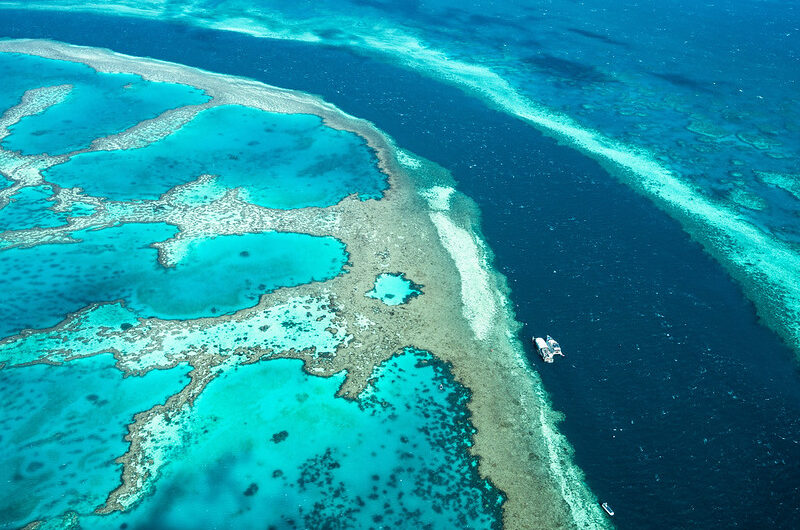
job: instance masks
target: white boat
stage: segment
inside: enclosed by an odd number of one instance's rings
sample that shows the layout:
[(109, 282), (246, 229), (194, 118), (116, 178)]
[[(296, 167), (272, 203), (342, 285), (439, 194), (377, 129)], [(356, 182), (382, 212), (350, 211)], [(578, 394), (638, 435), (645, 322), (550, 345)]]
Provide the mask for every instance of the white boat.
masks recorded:
[(533, 338), (533, 344), (545, 363), (552, 363), (556, 355), (564, 356), (558, 343), (551, 336), (547, 335), (545, 339), (539, 337)]
[(544, 338), (538, 337), (533, 339), (534, 348), (535, 347), (545, 363), (553, 363), (553, 353)]
[(601, 505), (602, 509), (610, 516), (612, 517), (616, 514), (615, 513), (612, 507), (606, 502), (602, 502)]
[(553, 355), (557, 355), (564, 356), (564, 355), (558, 342), (549, 335), (546, 336), (546, 342), (551, 351)]

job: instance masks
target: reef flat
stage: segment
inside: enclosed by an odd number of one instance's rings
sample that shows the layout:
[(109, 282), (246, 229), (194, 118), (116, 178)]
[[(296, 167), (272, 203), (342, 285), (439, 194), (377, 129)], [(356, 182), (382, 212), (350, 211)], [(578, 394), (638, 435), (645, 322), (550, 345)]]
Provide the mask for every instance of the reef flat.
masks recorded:
[[(2, 370), (24, 370), (32, 365), (67, 364), (111, 352), (125, 375), (133, 377), (189, 365), (189, 383), (162, 403), (137, 413), (127, 428), (128, 450), (116, 459), (121, 468), (121, 482), (96, 510), (101, 519), (145, 506), (192, 434), (205, 394), (235, 371), (245, 375), (252, 365), (282, 358), (300, 359), (308, 375), (341, 378), (336, 394), (349, 400), (362, 400), (385, 376), (383, 368), (414, 351), (425, 351), (444, 364), (469, 398), (463, 400), (474, 433), (464, 448), (476, 464), (475, 482), (489, 484), (472, 490), (487, 513), (497, 508), (484, 491), (501, 491), (503, 524), (511, 528), (595, 527), (607, 524), (578, 469), (570, 461), (570, 448), (555, 427), (559, 416), (551, 410), (537, 375), (528, 368), (518, 343), (503, 278), (491, 269), (492, 254), (481, 239), (474, 203), (454, 189), (450, 176), (442, 169), (394, 146), (391, 140), (367, 122), (359, 120), (312, 96), (158, 61), (44, 41), (2, 41), (0, 51), (84, 64), (99, 72), (134, 75), (152, 83), (180, 83), (203, 91), (209, 101), (177, 107), (115, 134), (94, 139), (87, 148), (59, 155), (27, 154), (4, 149), (0, 153), (0, 171), (12, 184), (0, 192), (7, 208), (20, 189), (50, 185), (55, 210), (85, 209), (58, 226), (37, 226), (2, 232), (3, 252), (76, 244), (79, 231), (108, 231), (135, 225), (172, 226), (175, 232), (151, 237), (159, 267), (181, 271), (181, 263), (190, 263), (199, 242), (274, 232), (335, 239), (344, 244), (348, 259), (341, 274), (295, 279), (296, 286), (261, 286), (258, 300), (229, 305), (226, 314), (179, 320), (150, 315), (124, 297), (100, 300), (74, 310), (59, 324), (45, 329), (26, 329), (0, 342)], [(160, 195), (127, 201), (89, 194), (70, 179), (68, 188), (49, 181), (47, 176), (81, 157), (142, 152), (174, 136), (199, 116), (228, 106), (246, 107), (270, 113), (317, 115), (327, 128), (360, 137), (372, 153), (386, 184), (378, 199), (373, 187), (362, 197), (358, 186), (331, 204), (280, 209), (257, 204), (246, 180), (231, 188), (220, 184), (225, 175), (191, 174)], [(31, 87), (19, 103), (0, 117), (0, 137), (13, 137), (13, 126), (65, 100), (58, 87)], [(368, 295), (383, 275), (402, 275), (418, 293), (395, 306)], [(62, 520), (64, 524), (89, 515), (79, 512)]]

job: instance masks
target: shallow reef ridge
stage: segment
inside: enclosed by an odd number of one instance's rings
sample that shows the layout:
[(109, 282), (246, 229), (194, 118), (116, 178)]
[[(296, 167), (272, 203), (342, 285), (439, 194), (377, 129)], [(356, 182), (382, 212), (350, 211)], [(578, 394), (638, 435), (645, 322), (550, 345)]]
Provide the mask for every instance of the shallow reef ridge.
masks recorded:
[[(398, 148), (379, 130), (309, 95), (167, 63), (45, 41), (0, 41), (0, 70), (36, 72), (27, 85), (21, 75), (0, 90), (0, 257), (0, 275), (8, 279), (0, 325), (0, 388), (11, 389), (0, 411), (0, 439), (11, 448), (0, 458), (0, 526), (110, 528), (181, 527), (200, 517), (206, 524), (279, 527), (384, 526), (495, 528), (604, 527), (607, 523), (555, 425), (559, 420), (518, 345), (503, 278), (490, 268), (491, 256), (476, 226), (476, 209), (443, 169)], [(93, 115), (85, 112), (88, 98), (103, 98), (106, 111)]]

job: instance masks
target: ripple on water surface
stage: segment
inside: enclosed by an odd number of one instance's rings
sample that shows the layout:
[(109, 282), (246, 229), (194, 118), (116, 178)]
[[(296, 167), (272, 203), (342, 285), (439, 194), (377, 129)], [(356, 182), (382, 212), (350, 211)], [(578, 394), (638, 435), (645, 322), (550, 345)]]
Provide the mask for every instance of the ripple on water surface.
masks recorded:
[(202, 111), (191, 121), (172, 134), (143, 148), (109, 152), (103, 151), (77, 155), (64, 164), (53, 167), (44, 173), (47, 179), (63, 187), (81, 187), (90, 195), (120, 200), (155, 199), (175, 186), (192, 181), (204, 174), (218, 175), (217, 184), (227, 188), (242, 188), (242, 198), (257, 205), (280, 209), (332, 205), (354, 192), (363, 199), (379, 198), (387, 185), (385, 177), (377, 168), (375, 157), (362, 139), (353, 133), (335, 130), (324, 125), (321, 119), (312, 115), (270, 113), (256, 109), (234, 105), (227, 105)]
[(123, 373), (114, 367), (115, 359), (109, 354), (74, 361), (61, 366), (40, 365), (0, 370), (0, 392), (3, 397), (0, 407), (0, 441), (4, 449), (0, 452), (0, 519), (4, 528), (19, 527), (38, 518), (54, 517), (72, 509), (86, 514), (99, 506), (120, 480), (120, 467), (111, 463), (128, 449), (123, 438), (127, 432), (126, 424), (132, 421), (134, 414), (160, 403), (185, 385), (188, 367), (180, 366), (168, 371), (153, 371), (142, 377), (123, 377)]
[(86, 65), (19, 54), (0, 53), (0, 109), (4, 110), (19, 103), (26, 89), (68, 84), (73, 87), (66, 99), (38, 114), (25, 117), (10, 128), (11, 134), (1, 142), (4, 148), (28, 154), (63, 154), (87, 147), (94, 139), (123, 131), (144, 120), (151, 119), (172, 108), (206, 102), (209, 98), (198, 89), (185, 85), (146, 81), (137, 75), (100, 73)]
[(0, 276), (7, 280), (7, 294), (0, 299), (0, 336), (8, 336), (26, 328), (41, 328), (55, 325), (68, 314), (95, 302), (105, 302), (122, 299), (141, 316), (152, 316), (168, 319), (190, 319), (224, 314), (255, 305), (260, 294), (282, 287), (329, 279), (339, 274), (347, 258), (343, 244), (334, 238), (290, 233), (267, 233), (221, 236), (191, 242), (175, 267), (165, 268), (158, 261), (153, 243), (167, 240), (175, 234), (176, 228), (159, 222), (123, 225), (101, 230), (86, 230), (73, 234), (80, 242), (0, 250)]

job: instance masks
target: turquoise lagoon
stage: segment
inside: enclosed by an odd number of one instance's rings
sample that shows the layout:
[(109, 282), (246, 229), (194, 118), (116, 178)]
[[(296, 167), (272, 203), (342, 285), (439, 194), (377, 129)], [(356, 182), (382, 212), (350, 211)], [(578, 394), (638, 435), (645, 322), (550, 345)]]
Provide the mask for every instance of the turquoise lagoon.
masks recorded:
[(502, 498), (497, 490), (478, 478), (475, 461), (467, 451), (472, 432), (465, 406), (470, 395), (452, 379), (448, 369), (425, 352), (410, 351), (387, 362), (376, 374), (375, 384), (357, 401), (333, 398), (343, 376), (320, 378), (304, 374), (299, 360), (272, 360), (230, 370), (211, 383), (194, 404), (189, 441), (165, 468), (153, 495), (127, 513), (80, 518), (81, 527), (88, 528), (169, 529), (193, 527), (278, 528), (490, 528), (496, 524)]
[(115, 359), (109, 354), (74, 361), (60, 366), (41, 365), (0, 370), (0, 392), (3, 397), (0, 407), (0, 443), (4, 449), (0, 453), (0, 528), (20, 527), (34, 519), (58, 516), (68, 510), (90, 512), (103, 503), (109, 492), (119, 484), (121, 467), (112, 461), (127, 450), (126, 427), (136, 413), (163, 402), (187, 383), (188, 366), (183, 365), (167, 371), (153, 371), (142, 377), (123, 377), (123, 373), (114, 367)]
[(52, 186), (42, 185), (44, 186), (32, 186), (20, 188), (10, 199), (9, 203), (0, 209), (0, 232), (6, 230), (19, 230), (37, 227), (43, 228), (61, 226), (66, 224), (69, 217), (74, 217), (91, 215), (94, 210), (93, 206), (75, 203), (69, 211), (56, 211), (52, 209), (56, 203), (49, 200), (53, 194)]
[(18, 104), (27, 89), (68, 84), (73, 87), (66, 99), (38, 114), (24, 117), (16, 124), (10, 127), (11, 134), (1, 142), (4, 148), (28, 155), (46, 153), (52, 155), (64, 154), (88, 147), (94, 139), (120, 132), (144, 120), (151, 119), (172, 108), (206, 102), (210, 98), (202, 92), (186, 85), (146, 81), (136, 75), (99, 73), (86, 65), (25, 55), (2, 53), (0, 57), (0, 109), (5, 109)]
[(388, 305), (399, 305), (407, 302), (414, 297), (422, 294), (422, 287), (407, 279), (403, 273), (384, 273), (379, 275), (376, 279), (374, 288), (365, 295), (369, 297), (378, 299)]
[(63, 187), (81, 186), (87, 194), (118, 200), (155, 199), (175, 186), (192, 181), (204, 174), (217, 175), (216, 185), (226, 188), (243, 188), (243, 199), (257, 205), (281, 209), (333, 205), (349, 194), (358, 193), (362, 199), (379, 198), (386, 187), (385, 176), (377, 169), (375, 157), (360, 138), (352, 133), (334, 130), (324, 125), (319, 117), (307, 115), (270, 113), (248, 107), (226, 105), (202, 111), (194, 119), (166, 138), (142, 148), (120, 151), (83, 153), (45, 172), (46, 179)]
[(55, 325), (69, 314), (90, 304), (121, 299), (141, 316), (186, 319), (226, 314), (255, 304), (261, 294), (277, 288), (328, 279), (339, 274), (347, 258), (343, 244), (335, 239), (288, 233), (266, 233), (222, 236), (196, 240), (190, 243), (185, 254), (174, 267), (166, 268), (158, 262), (158, 250), (150, 245), (172, 238), (178, 229), (162, 223), (132, 223), (99, 230), (85, 230), (72, 234), (80, 242), (43, 244), (28, 248), (16, 247), (0, 251), (0, 274), (6, 281), (7, 288), (0, 302), (0, 336), (7, 336), (28, 328), (42, 328)]

